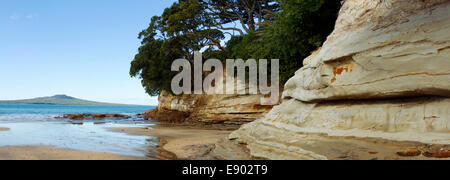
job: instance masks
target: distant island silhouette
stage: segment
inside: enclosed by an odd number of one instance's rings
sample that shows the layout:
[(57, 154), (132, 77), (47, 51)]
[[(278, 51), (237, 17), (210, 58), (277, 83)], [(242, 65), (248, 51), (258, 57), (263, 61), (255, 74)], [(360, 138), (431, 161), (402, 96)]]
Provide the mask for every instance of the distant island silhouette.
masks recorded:
[(92, 101), (80, 99), (66, 95), (53, 95), (55, 96), (41, 97), (31, 99), (15, 100), (0, 100), (0, 104), (37, 104), (56, 105), (82, 105), (103, 106), (126, 106), (126, 104), (119, 104), (100, 102)]

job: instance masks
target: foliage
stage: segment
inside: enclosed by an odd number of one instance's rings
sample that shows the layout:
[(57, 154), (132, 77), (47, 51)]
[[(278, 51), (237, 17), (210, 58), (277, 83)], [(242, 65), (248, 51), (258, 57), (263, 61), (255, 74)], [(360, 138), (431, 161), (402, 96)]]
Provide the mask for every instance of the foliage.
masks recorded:
[[(204, 59), (213, 58), (222, 60), (229, 59), (280, 59), (280, 84), (284, 84), (302, 65), (302, 60), (308, 56), (311, 52), (321, 46), (333, 29), (340, 5), (340, 0), (211, 0), (180, 0), (166, 9), (162, 15), (153, 17), (149, 27), (138, 35), (143, 43), (131, 64), (130, 75), (141, 78), (142, 84), (150, 95), (158, 95), (162, 89), (171, 92), (170, 87), (171, 80), (175, 73), (170, 71), (172, 62), (177, 59), (184, 58), (193, 62), (193, 52), (204, 49)], [(224, 48), (220, 42), (225, 38), (224, 34), (231, 30), (239, 31), (240, 35), (231, 37)], [(230, 28), (229, 23), (240, 23), (241, 28), (237, 26)]]
[(139, 34), (139, 38), (142, 42), (139, 52), (131, 63), (130, 74), (133, 77), (139, 77), (147, 93), (154, 96), (159, 94), (161, 90), (171, 91), (170, 85), (171, 79), (176, 73), (171, 72), (171, 64), (175, 59), (185, 58), (193, 62), (193, 52), (201, 50), (203, 47), (214, 46), (221, 49), (220, 42), (224, 37), (223, 33), (218, 30), (210, 28), (208, 23), (205, 18), (204, 9), (199, 0), (184, 0), (177, 3), (175, 3), (164, 11), (162, 15), (153, 17), (151, 22), (148, 28)]
[(339, 0), (280, 0), (279, 3), (282, 10), (275, 17), (275, 21), (266, 21), (263, 27), (258, 31), (252, 32), (240, 37), (234, 37), (227, 43), (227, 55), (231, 58), (239, 58), (246, 59), (250, 58), (261, 59), (280, 59), (280, 84), (284, 84), (289, 78), (293, 76), (298, 69), (302, 67), (302, 60), (306, 58), (312, 51), (320, 47), (334, 28), (335, 23), (339, 9), (341, 5)]
[[(244, 32), (248, 33), (252, 31), (256, 31), (261, 24), (267, 20), (273, 20), (273, 14), (279, 11), (278, 3), (274, 0), (204, 0), (203, 3), (207, 11), (209, 19), (211, 19), (215, 27), (222, 30), (229, 30), (238, 31), (242, 37)], [(230, 23), (234, 23), (237, 22), (241, 28), (237, 27), (225, 27), (222, 25)]]

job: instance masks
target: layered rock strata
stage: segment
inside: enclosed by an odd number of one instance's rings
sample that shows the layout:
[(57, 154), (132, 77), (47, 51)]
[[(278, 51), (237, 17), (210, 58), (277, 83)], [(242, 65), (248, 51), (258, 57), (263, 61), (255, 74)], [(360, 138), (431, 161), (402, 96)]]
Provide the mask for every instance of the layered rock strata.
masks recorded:
[(263, 118), (248, 124), (231, 134), (229, 138), (217, 144), (215, 152), (219, 157), (226, 159), (241, 159), (256, 158), (279, 159), (417, 159), (438, 158), (449, 158), (450, 144), (450, 0), (388, 0), (376, 1), (346, 0), (340, 12), (335, 29), (321, 48), (306, 59), (305, 64), (285, 86), (282, 104), (276, 107)]
[(164, 92), (159, 95), (159, 106), (155, 109), (146, 114), (148, 119), (150, 119), (168, 122), (174, 122), (178, 123), (182, 122), (208, 124), (220, 124), (234, 126), (237, 128), (241, 125), (255, 120), (261, 118), (271, 110), (273, 106), (262, 106), (260, 102), (261, 95), (190, 95), (174, 96)]

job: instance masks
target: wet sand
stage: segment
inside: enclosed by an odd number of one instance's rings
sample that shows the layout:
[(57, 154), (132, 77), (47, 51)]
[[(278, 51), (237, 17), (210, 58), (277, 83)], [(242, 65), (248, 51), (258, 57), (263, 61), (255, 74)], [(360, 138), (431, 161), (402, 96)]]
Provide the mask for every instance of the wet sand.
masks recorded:
[(9, 147), (0, 147), (0, 160), (147, 160), (150, 158), (142, 157), (127, 156), (109, 153), (81, 151), (75, 150), (61, 149), (53, 147), (47, 146), (11, 146)]
[[(162, 160), (173, 159), (216, 159), (210, 152), (216, 142), (228, 136), (233, 131), (226, 129), (222, 129), (215, 127), (204, 127), (184, 125), (175, 125), (159, 124), (151, 126), (150, 124), (146, 126), (135, 127), (131, 126), (105, 127), (107, 132), (120, 132), (119, 135), (97, 132), (106, 136), (116, 135), (112, 138), (137, 137), (142, 137), (135, 141), (140, 143), (140, 139), (151, 141), (155, 141), (158, 145), (155, 147), (150, 144), (143, 152), (145, 156), (138, 156), (118, 154), (105, 152), (101, 149), (84, 151), (61, 148), (58, 146), (10, 145), (0, 147), (0, 160), (145, 160), (158, 159)], [(83, 127), (88, 128), (89, 132), (94, 131), (86, 126), (63, 126), (63, 127), (83, 129)], [(123, 140), (129, 143), (134, 143), (129, 141), (137, 138), (126, 138)], [(9, 128), (0, 128), (0, 131), (9, 131)], [(91, 128), (96, 126), (92, 124)], [(85, 133), (84, 131), (79, 133)]]
[(213, 129), (209, 130), (206, 130), (200, 127), (190, 126), (177, 126), (157, 125), (150, 129), (140, 128), (116, 128), (110, 129), (117, 132), (122, 132), (127, 133), (131, 135), (144, 136), (152, 136), (160, 138), (160, 142), (163, 149), (172, 153), (175, 154), (178, 159), (208, 159), (213, 157), (206, 157), (205, 155), (209, 153), (209, 151), (214, 144), (219, 140), (228, 136), (232, 131), (226, 130), (217, 130)]

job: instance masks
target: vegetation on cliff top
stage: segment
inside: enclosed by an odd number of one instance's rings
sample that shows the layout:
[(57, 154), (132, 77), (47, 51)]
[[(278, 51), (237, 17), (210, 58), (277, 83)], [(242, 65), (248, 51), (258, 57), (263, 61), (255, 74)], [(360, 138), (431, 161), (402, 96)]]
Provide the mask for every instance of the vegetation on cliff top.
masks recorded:
[[(161, 90), (171, 91), (171, 80), (177, 73), (171, 71), (171, 65), (174, 60), (184, 58), (193, 62), (193, 52), (203, 50), (204, 59), (215, 58), (222, 60), (231, 59), (280, 59), (280, 84), (284, 84), (302, 65), (302, 60), (308, 56), (310, 52), (320, 47), (332, 31), (341, 5), (340, 0), (181, 0), (166, 8), (161, 16), (154, 16), (148, 28), (138, 35), (142, 42), (139, 52), (131, 63), (130, 75), (141, 79), (144, 87), (149, 95), (158, 95)], [(224, 46), (221, 42), (225, 39), (229, 39)]]

